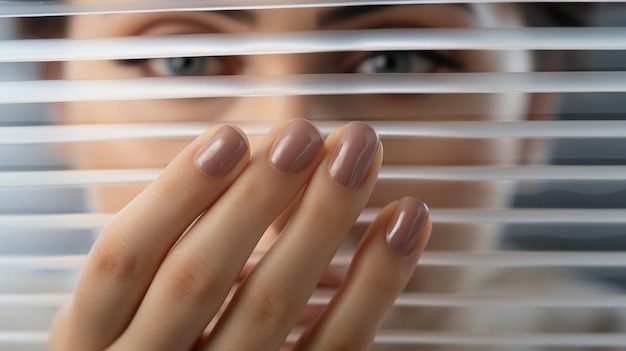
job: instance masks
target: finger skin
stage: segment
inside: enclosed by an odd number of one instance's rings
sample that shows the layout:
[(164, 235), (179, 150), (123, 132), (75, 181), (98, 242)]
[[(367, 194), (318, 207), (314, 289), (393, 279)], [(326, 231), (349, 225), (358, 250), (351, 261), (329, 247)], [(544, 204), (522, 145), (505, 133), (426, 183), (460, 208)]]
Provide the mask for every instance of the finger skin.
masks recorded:
[[(205, 344), (202, 350), (240, 350), (259, 351), (278, 350), (293, 327), (310, 296), (343, 240), (346, 234), (353, 225), (366, 205), (375, 184), (382, 159), (382, 147), (376, 134), (367, 127), (368, 136), (373, 135), (376, 141), (376, 154), (368, 170), (365, 180), (357, 187), (351, 188), (333, 181), (329, 173), (331, 152), (322, 163), (309, 183), (296, 211), (278, 240), (253, 271), (249, 274)], [(341, 128), (327, 139), (327, 150), (333, 150), (342, 131)], [(246, 330), (245, 338), (240, 337), (240, 330)]]
[(386, 232), (398, 202), (386, 206), (369, 228), (356, 252), (345, 282), (320, 317), (308, 328), (294, 347), (294, 351), (327, 350), (369, 350), (376, 334), (386, 314), (411, 277), (419, 257), (423, 251), (430, 235), (431, 227), (430, 219), (425, 223), (418, 240), (407, 255), (400, 255), (393, 253), (386, 241)]
[[(217, 125), (195, 140), (178, 155), (159, 176), (141, 194), (119, 213), (105, 226), (91, 251), (79, 281), (74, 297), (58, 316), (51, 331), (50, 349), (67, 351), (78, 350), (84, 351), (104, 349), (120, 336), (130, 321), (165, 256), (191, 223), (224, 192), (243, 169), (249, 157), (249, 151), (244, 155), (229, 173), (218, 177), (207, 175), (196, 166), (194, 160), (196, 153), (207, 140), (222, 127)], [(244, 140), (245, 136), (237, 130)]]
[(140, 349), (155, 350), (190, 349), (219, 309), (257, 243), (267, 228), (292, 201), (306, 184), (325, 155), (325, 148), (321, 147), (307, 166), (295, 173), (282, 172), (270, 164), (268, 153), (277, 135), (285, 126), (286, 122), (273, 130), (255, 152), (245, 170), (221, 197), (193, 226), (165, 259), (130, 325), (118, 341), (113, 345), (112, 350), (133, 350)]

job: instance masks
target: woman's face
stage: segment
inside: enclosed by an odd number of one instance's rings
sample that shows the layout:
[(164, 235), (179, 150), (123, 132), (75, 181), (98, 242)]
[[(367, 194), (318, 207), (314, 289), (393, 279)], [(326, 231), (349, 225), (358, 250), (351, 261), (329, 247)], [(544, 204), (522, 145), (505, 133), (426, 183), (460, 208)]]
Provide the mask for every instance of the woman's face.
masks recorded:
[[(530, 105), (530, 96), (519, 93), (497, 94), (453, 94), (329, 96), (182, 99), (150, 101), (85, 102), (62, 105), (59, 109), (63, 122), (74, 124), (216, 121), (274, 121), (304, 117), (314, 120), (403, 120), (428, 121), (520, 120), (525, 118)], [(517, 27), (522, 25), (517, 6), (512, 4), (442, 4), (310, 9), (124, 14), (79, 16), (71, 19), (69, 37), (86, 38), (213, 33), (242, 33), (310, 31), (317, 30), (351, 30), (385, 28), (458, 28)], [(450, 72), (522, 72), (530, 69), (530, 55), (523, 51), (407, 51), (389, 53), (355, 52), (255, 56), (158, 59), (149, 60), (68, 62), (62, 71), (66, 79), (135, 78), (148, 76), (325, 74), (330, 73), (427, 73)], [(519, 162), (520, 146), (516, 141), (493, 140), (425, 139), (384, 141), (385, 165), (505, 165)], [(432, 207), (486, 207), (504, 205), (508, 195), (492, 183), (429, 181), (414, 181), (403, 184), (379, 184), (368, 206), (379, 207), (404, 195), (412, 195), (423, 199)], [(77, 146), (71, 150), (72, 161), (78, 168), (99, 169), (163, 167), (187, 144), (188, 140), (148, 141), (95, 142)], [(435, 225), (430, 250), (464, 250), (481, 247), (493, 237), (470, 227)], [(135, 196), (143, 186), (98, 187), (94, 197), (99, 211), (116, 212)], [(442, 291), (461, 281), (448, 274), (449, 279), (429, 279), (430, 283), (421, 285), (421, 290)], [(276, 236), (280, 229), (279, 225), (268, 231), (266, 237)], [(421, 270), (426, 277), (430, 270)]]

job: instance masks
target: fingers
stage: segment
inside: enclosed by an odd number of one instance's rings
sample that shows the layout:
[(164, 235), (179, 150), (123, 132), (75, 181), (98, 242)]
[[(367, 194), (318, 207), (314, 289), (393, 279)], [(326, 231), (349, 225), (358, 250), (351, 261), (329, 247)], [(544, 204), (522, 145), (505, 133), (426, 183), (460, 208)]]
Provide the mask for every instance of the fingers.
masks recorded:
[(420, 201), (410, 198), (403, 199), (386, 207), (369, 228), (354, 258), (346, 281), (323, 313), (316, 321), (301, 337), (294, 349), (298, 351), (313, 350), (368, 350), (385, 315), (392, 305), (398, 294), (404, 289), (429, 238), (431, 226), (427, 206)]
[[(351, 123), (330, 136), (325, 144), (316, 128), (307, 121), (295, 120), (273, 130), (250, 158), (246, 138), (231, 126), (212, 130), (186, 148), (146, 190), (120, 213), (103, 231), (90, 256), (72, 303), (64, 307), (54, 324), (52, 349), (75, 350), (163, 350), (201, 348), (208, 350), (276, 350), (280, 348), (347, 232), (365, 207), (375, 183), (382, 158), (382, 149), (377, 134), (363, 123)], [(407, 198), (386, 208), (370, 227), (356, 255), (345, 282), (325, 312), (297, 344), (298, 349), (367, 349), (386, 312), (409, 279), (430, 232), (427, 207), (420, 202)], [(296, 208), (276, 243), (241, 285), (223, 316), (201, 346), (198, 340), (224, 302), (256, 245), (269, 226), (293, 203)]]
[(121, 350), (147, 349), (156, 350), (189, 349), (213, 317), (224, 300), (249, 256), (266, 229), (293, 200), (305, 185), (325, 155), (322, 138), (316, 128), (304, 120), (296, 120), (272, 132), (251, 158), (247, 168), (221, 197), (194, 225), (168, 255), (154, 279), (132, 322), (113, 348)]
[(102, 350), (119, 336), (130, 321), (165, 256), (189, 225), (221, 195), (243, 169), (248, 158), (248, 146), (245, 137), (232, 127), (224, 126), (212, 129), (190, 144), (163, 172), (147, 189), (125, 208), (103, 230), (91, 253), (78, 285), (74, 300), (61, 316), (72, 325), (65, 330), (72, 330), (72, 334), (62, 338), (69, 342), (61, 349), (68, 350)]
[[(382, 150), (378, 136), (372, 129), (361, 123), (351, 123), (329, 137), (326, 143), (329, 150), (333, 150), (328, 158), (323, 161), (307, 186), (298, 207), (278, 240), (240, 287), (225, 313), (209, 336), (203, 350), (278, 350), (297, 320), (308, 299), (340, 245), (344, 237), (356, 220), (367, 202), (375, 183), (382, 158)], [(246, 331), (245, 338), (239, 337), (241, 329)]]

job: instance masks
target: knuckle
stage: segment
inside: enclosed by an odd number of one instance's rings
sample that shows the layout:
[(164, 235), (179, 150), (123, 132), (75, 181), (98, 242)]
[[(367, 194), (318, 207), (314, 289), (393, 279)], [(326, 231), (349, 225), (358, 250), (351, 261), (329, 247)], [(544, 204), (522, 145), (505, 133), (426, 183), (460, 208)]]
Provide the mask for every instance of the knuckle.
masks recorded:
[(255, 202), (262, 203), (269, 203), (266, 201), (271, 200), (271, 196), (269, 196), (271, 192), (267, 191), (264, 191), (264, 187), (256, 180), (252, 181), (246, 181), (241, 183), (242, 189), (241, 194), (245, 194), (248, 199), (255, 199)]
[(254, 323), (258, 323), (271, 328), (281, 326), (287, 322), (292, 320), (299, 313), (298, 299), (298, 293), (288, 287), (277, 284), (266, 284), (254, 290), (249, 296), (247, 300), (247, 310), (250, 317)]
[(143, 265), (141, 255), (133, 249), (125, 239), (125, 235), (118, 235), (113, 228), (107, 228), (103, 233), (102, 238), (95, 245), (90, 257), (89, 266), (92, 272), (97, 276), (103, 278), (124, 281), (137, 278), (142, 272)]
[(221, 285), (225, 285), (226, 283), (220, 269), (213, 268), (209, 265), (201, 265), (197, 262), (190, 259), (184, 259), (174, 263), (167, 269), (164, 272), (166, 276), (166, 280), (170, 286), (170, 290), (172, 293), (172, 298), (175, 300), (187, 301), (192, 304), (204, 302), (215, 294), (219, 290)]

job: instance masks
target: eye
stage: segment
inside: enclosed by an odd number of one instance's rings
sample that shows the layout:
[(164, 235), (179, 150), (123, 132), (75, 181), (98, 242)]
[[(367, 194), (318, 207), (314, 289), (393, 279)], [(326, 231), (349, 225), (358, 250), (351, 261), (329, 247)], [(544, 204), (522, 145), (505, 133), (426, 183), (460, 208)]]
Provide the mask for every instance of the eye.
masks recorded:
[(160, 77), (207, 76), (229, 75), (237, 74), (237, 65), (234, 58), (226, 57), (177, 57), (173, 58), (145, 59), (119, 61), (120, 64), (127, 66), (140, 66), (145, 76)]
[(352, 65), (350, 72), (357, 73), (373, 74), (378, 73), (432, 73), (456, 71), (463, 69), (463, 64), (454, 58), (446, 54), (435, 51), (395, 51), (393, 52), (380, 52), (370, 53), (360, 59), (357, 63)]

